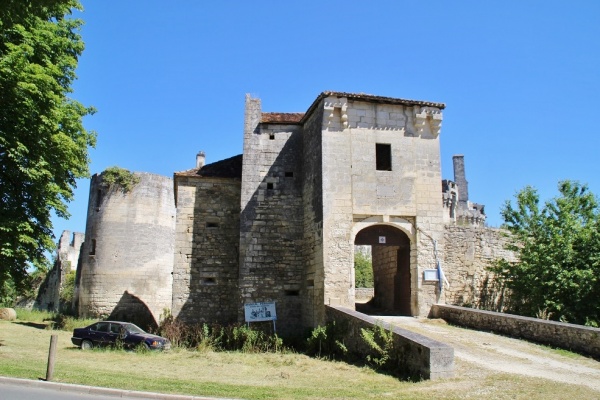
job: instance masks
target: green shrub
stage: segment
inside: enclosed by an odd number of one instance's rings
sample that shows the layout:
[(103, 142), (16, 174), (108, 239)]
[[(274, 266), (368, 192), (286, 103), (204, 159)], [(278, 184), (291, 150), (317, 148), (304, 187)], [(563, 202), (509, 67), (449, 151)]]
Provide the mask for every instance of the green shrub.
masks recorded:
[(376, 325), (368, 329), (361, 328), (361, 336), (364, 342), (369, 346), (371, 353), (366, 356), (367, 362), (375, 369), (391, 370), (396, 363), (394, 361), (394, 349), (393, 332), (390, 330), (385, 328), (381, 325)]
[(125, 193), (129, 192), (135, 185), (139, 183), (140, 178), (130, 171), (120, 167), (114, 166), (106, 169), (102, 174), (102, 178), (104, 183), (109, 186), (113, 186), (119, 188)]
[(164, 310), (158, 330), (158, 334), (169, 339), (173, 348), (177, 347), (202, 351), (239, 351), (248, 353), (269, 352), (280, 352), (285, 350), (282, 339), (276, 335), (253, 329), (243, 324), (236, 324), (225, 326), (217, 324), (198, 324), (188, 325), (174, 319), (168, 310)]
[(343, 324), (338, 324), (334, 321), (324, 326), (318, 326), (312, 330), (308, 339), (307, 340), (307, 354), (321, 358), (322, 357), (334, 359), (344, 359), (348, 356), (348, 351), (343, 339), (347, 326)]
[(372, 265), (372, 260), (360, 252), (356, 252), (354, 260), (355, 272), (355, 287), (366, 288), (373, 288), (374, 286), (373, 270)]
[(17, 320), (31, 322), (37, 322), (42, 323), (51, 320), (53, 316), (52, 312), (38, 310), (34, 309), (22, 308), (17, 308), (16, 310), (17, 316)]

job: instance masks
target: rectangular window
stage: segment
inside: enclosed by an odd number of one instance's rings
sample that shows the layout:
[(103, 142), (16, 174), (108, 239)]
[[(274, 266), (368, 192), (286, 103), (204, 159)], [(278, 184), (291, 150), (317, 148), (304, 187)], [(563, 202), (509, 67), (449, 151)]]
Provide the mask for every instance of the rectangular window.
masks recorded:
[(392, 169), (391, 148), (391, 144), (384, 144), (376, 143), (376, 169), (382, 171), (391, 171)]

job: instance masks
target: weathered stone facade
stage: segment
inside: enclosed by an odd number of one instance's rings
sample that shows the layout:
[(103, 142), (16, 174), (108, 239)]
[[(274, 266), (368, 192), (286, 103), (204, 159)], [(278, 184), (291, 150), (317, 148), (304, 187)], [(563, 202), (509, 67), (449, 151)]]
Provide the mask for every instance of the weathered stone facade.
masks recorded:
[(48, 273), (44, 281), (40, 287), (35, 301), (33, 307), (37, 309), (56, 312), (61, 311), (68, 311), (70, 304), (61, 304), (60, 299), (60, 293), (65, 282), (65, 278), (68, 273), (75, 270), (78, 264), (81, 246), (84, 242), (84, 234), (78, 232), (72, 233), (68, 231), (64, 231), (59, 239), (56, 254), (56, 259), (52, 268)]
[(175, 229), (175, 211), (172, 179), (148, 173), (135, 173), (140, 180), (129, 192), (116, 185), (106, 185), (101, 174), (92, 176), (85, 237), (85, 241), (81, 249), (81, 261), (76, 279), (75, 302), (80, 316), (100, 316), (132, 321), (144, 326), (155, 326), (162, 311), (172, 307), (172, 281)]
[(205, 322), (218, 321), (222, 323), (229, 323), (237, 321), (237, 310), (238, 284), (240, 180), (205, 176), (180, 174), (175, 174), (177, 217), (175, 239), (175, 256), (173, 274), (173, 302), (172, 313), (185, 321), (194, 322)]
[(444, 250), (444, 270), (450, 285), (443, 291), (444, 302), (450, 304), (470, 306), (478, 308), (502, 310), (503, 290), (497, 286), (492, 273), (487, 270), (493, 261), (501, 258), (511, 261), (516, 261), (515, 255), (504, 248), (508, 239), (504, 230), (476, 226), (448, 225), (445, 227)]
[[(129, 193), (104, 191), (100, 175), (92, 179), (84, 255), (79, 278), (79, 311), (83, 314), (114, 314), (124, 293), (148, 307), (156, 324), (163, 308), (169, 308), (175, 317), (189, 323), (212, 322), (227, 323), (244, 320), (244, 303), (276, 302), (279, 332), (292, 334), (324, 322), (326, 305), (355, 308), (355, 295), (353, 262), (355, 245), (372, 246), (375, 287), (372, 304), (395, 314), (426, 316), (437, 301), (462, 301), (480, 290), (471, 285), (481, 285), (485, 260), (500, 251), (485, 249), (503, 244), (492, 234), (482, 227), (485, 220), (482, 206), (469, 202), (462, 155), (455, 159), (455, 182), (445, 180), (442, 191), (439, 137), (444, 104), (358, 94), (323, 92), (304, 113), (262, 113), (260, 99), (245, 98), (244, 154), (204, 166), (204, 153), (198, 153), (196, 168), (176, 173), (173, 179), (142, 174), (142, 182)], [(451, 284), (443, 292), (436, 281), (424, 279), (425, 271), (435, 269), (441, 259)], [(131, 317), (132, 303), (117, 318)], [(457, 253), (472, 257), (470, 264)]]

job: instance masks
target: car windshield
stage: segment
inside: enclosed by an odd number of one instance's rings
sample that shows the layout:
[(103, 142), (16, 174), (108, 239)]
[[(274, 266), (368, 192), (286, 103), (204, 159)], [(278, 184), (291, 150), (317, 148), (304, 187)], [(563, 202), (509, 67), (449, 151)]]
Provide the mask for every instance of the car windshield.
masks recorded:
[(137, 326), (133, 324), (126, 324), (122, 325), (126, 328), (129, 333), (141, 334), (146, 333), (146, 332)]

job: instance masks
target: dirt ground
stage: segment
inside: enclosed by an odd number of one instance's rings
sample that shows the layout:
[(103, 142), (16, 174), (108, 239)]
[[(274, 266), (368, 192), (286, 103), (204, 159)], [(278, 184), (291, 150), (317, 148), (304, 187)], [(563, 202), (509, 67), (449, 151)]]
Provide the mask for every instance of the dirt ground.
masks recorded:
[(467, 367), (472, 370), (474, 365), (484, 374), (488, 371), (493, 371), (547, 379), (558, 382), (581, 385), (600, 392), (600, 362), (593, 359), (568, 352), (553, 349), (528, 342), (491, 333), (472, 330), (449, 325), (444, 320), (407, 317), (389, 317), (377, 316), (376, 318), (392, 323), (404, 329), (419, 333), (452, 346), (455, 353), (455, 367), (459, 373)]

